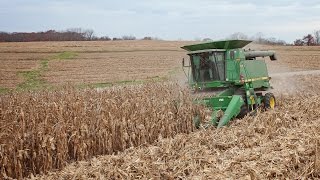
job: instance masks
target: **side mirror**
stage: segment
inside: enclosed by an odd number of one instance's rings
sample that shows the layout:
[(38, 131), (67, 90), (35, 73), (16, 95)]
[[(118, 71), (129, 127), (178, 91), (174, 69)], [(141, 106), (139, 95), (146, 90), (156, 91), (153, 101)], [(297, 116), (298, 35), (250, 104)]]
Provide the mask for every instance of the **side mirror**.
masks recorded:
[(183, 57), (182, 62), (182, 66), (185, 67), (185, 61)]

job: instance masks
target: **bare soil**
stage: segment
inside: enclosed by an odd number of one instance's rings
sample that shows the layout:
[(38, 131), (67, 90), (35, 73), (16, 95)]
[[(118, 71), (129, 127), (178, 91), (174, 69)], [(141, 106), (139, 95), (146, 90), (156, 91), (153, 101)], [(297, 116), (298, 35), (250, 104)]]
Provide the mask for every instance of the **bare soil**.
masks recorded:
[[(127, 81), (142, 80), (158, 78), (168, 78), (173, 77), (181, 82), (186, 79), (181, 70), (181, 62), (182, 58), (187, 58), (185, 51), (180, 48), (181, 46), (195, 42), (165, 41), (110, 41), (108, 42), (41, 42), (19, 43), (0, 43), (0, 87), (9, 88), (14, 88), (26, 80), (18, 73), (26, 71), (34, 71), (38, 70), (44, 60), (48, 61), (48, 68), (40, 74), (42, 79), (51, 85), (59, 85), (69, 83), (81, 84), (86, 83), (109, 83), (123, 81)], [(276, 50), (279, 61), (272, 61), (266, 59), (270, 74), (274, 73), (320, 69), (320, 47), (270, 46), (253, 44), (245, 48), (249, 48), (263, 50)], [(75, 55), (70, 59), (56, 58), (64, 52), (71, 52)]]

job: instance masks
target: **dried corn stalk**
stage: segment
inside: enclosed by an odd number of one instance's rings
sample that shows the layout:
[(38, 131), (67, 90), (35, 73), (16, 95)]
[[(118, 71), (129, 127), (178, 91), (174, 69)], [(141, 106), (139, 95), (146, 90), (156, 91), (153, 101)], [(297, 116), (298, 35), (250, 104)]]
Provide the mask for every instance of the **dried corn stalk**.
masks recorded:
[(197, 108), (188, 97), (188, 92), (179, 88), (175, 83), (152, 83), (144, 85), (121, 87), (115, 87), (101, 91), (93, 89), (85, 90), (78, 90), (70, 87), (62, 90), (27, 93), (14, 93), (0, 97), (0, 120), (1, 124), (0, 131), (0, 177), (24, 178), (33, 174), (46, 173), (51, 170), (63, 168), (68, 162), (87, 159), (97, 155), (117, 153), (131, 147), (152, 143), (161, 138), (172, 137), (180, 133), (191, 133), (194, 129), (192, 118)]

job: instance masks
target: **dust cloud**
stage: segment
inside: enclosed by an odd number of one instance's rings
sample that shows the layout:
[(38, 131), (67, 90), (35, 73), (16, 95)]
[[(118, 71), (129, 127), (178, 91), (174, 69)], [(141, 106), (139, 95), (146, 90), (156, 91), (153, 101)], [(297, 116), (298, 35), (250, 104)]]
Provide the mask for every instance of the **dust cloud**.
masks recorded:
[(314, 75), (320, 75), (320, 70), (311, 70), (307, 71), (302, 71), (284, 72), (274, 73), (270, 74), (271, 78), (272, 78), (270, 82), (273, 88), (270, 92), (274, 92), (276, 94), (290, 94), (299, 92), (304, 91), (305, 86), (300, 85), (304, 82), (300, 82), (298, 79), (299, 76)]

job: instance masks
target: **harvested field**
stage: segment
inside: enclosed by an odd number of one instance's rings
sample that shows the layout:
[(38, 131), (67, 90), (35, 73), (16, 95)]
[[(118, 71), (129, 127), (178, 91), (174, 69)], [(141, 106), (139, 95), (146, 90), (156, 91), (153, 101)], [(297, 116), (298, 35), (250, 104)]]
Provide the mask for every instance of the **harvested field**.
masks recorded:
[(125, 81), (130, 81), (152, 79), (169, 76), (168, 75), (178, 69), (180, 70), (180, 63), (176, 63), (181, 59), (181, 52), (152, 52), (152, 57), (150, 52), (139, 52), (105, 53), (88, 53), (90, 54), (83, 53), (79, 54), (75, 59), (64, 61), (54, 61), (50, 62), (48, 71), (43, 74), (43, 77), (48, 83), (56, 85), (61, 84), (62, 79), (67, 82), (76, 83), (95, 83)]
[[(136, 81), (143, 81), (153, 79), (170, 79), (173, 74), (183, 74), (181, 70), (181, 59), (186, 56), (184, 51), (179, 47), (195, 42), (145, 41), (112, 41), (108, 42), (39, 42), (17, 43), (0, 43), (0, 88), (8, 88), (13, 89), (17, 87), (28, 87), (22, 83), (37, 84), (40, 86), (53, 86), (71, 83), (79, 85), (84, 84), (106, 84)], [(267, 49), (276, 50), (278, 55), (279, 61), (275, 62), (266, 61), (269, 65), (269, 70), (271, 73), (280, 72), (296, 71), (310, 69), (319, 69), (320, 47), (269, 46), (253, 44), (246, 48), (260, 49), (262, 50)], [(38, 72), (37, 77), (31, 83), (29, 77), (20, 74)]]
[(309, 47), (301, 46), (278, 46), (262, 45), (254, 44), (250, 45), (250, 43), (247, 48), (257, 49), (262, 50), (272, 50), (276, 51), (279, 61), (276, 61), (271, 63), (268, 58), (265, 58), (269, 61), (265, 61), (269, 64), (269, 71), (272, 73), (287, 72), (291, 71), (312, 70), (319, 70), (320, 68), (320, 47), (318, 46)]
[(67, 51), (78, 52), (87, 52), (91, 53), (96, 52), (108, 52), (113, 53), (111, 52), (144, 51), (178, 51), (177, 47), (187, 44), (190, 44), (194, 42), (172, 41), (149, 41), (137, 40), (135, 41), (79, 41), (57, 42), (34, 42), (12, 43), (1, 43), (0, 50), (3, 53), (55, 53)]
[(320, 155), (319, 151), (320, 133), (320, 94), (318, 90), (320, 86), (319, 76), (305, 76), (303, 77), (293, 77), (300, 80), (306, 87), (304, 92), (278, 97), (279, 107), (273, 111), (264, 112), (252, 117), (245, 117), (244, 119), (235, 121), (228, 127), (220, 129), (212, 129), (202, 130), (186, 135), (178, 135), (173, 138), (162, 139), (152, 145), (128, 149), (116, 155), (101, 156), (87, 161), (76, 162), (66, 167), (63, 171), (52, 173), (46, 176), (37, 177), (37, 179), (145, 179), (153, 178), (158, 179), (308, 179), (320, 178)]
[(17, 43), (0, 43), (0, 64), (1, 62), (0, 73), (1, 77), (0, 82), (0, 87), (12, 89), (20, 85), (23, 81), (27, 81), (27, 77), (20, 76), (21, 72), (39, 71), (42, 64), (46, 64), (46, 69), (41, 71), (38, 78), (44, 81), (48, 85), (59, 85), (69, 83), (79, 84), (102, 83), (115, 83), (125, 81), (136, 81), (149, 79), (166, 78), (181, 68), (181, 60), (185, 55), (184, 51), (178, 47), (190, 42), (151, 41), (111, 41), (109, 42), (39, 42)]
[[(11, 88), (15, 88), (18, 84), (23, 83), (24, 79), (23, 77), (18, 74), (21, 72), (25, 72), (39, 68), (41, 60), (45, 59), (51, 55), (47, 53), (2, 53), (0, 50), (0, 87)], [(0, 45), (1, 47), (1, 42)]]

